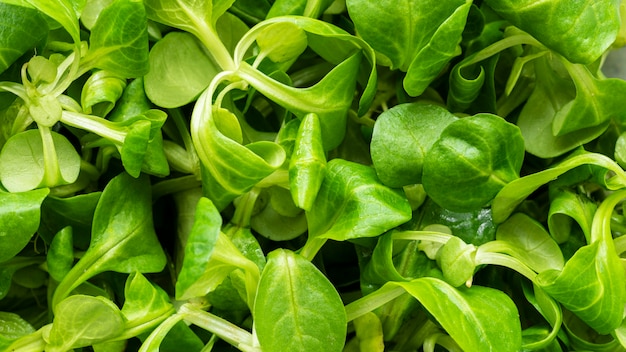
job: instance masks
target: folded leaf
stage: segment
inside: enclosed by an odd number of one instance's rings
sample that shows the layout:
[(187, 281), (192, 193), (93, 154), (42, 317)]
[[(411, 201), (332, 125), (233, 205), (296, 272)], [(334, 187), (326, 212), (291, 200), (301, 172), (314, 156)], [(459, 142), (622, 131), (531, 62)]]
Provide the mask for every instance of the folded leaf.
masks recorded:
[(400, 190), (390, 188), (380, 183), (373, 168), (340, 159), (333, 159), (327, 163), (327, 174), (313, 207), (307, 214), (309, 229), (309, 237), (315, 237), (342, 240), (364, 237), (375, 237), (411, 219), (411, 209), (407, 199)]

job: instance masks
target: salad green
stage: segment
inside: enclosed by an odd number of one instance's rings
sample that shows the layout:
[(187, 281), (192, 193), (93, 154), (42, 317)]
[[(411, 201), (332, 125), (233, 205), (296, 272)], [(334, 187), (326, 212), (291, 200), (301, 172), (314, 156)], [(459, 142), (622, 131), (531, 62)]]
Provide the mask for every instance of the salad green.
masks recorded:
[(0, 0), (0, 351), (346, 351), (626, 351), (626, 219), (623, 208), (626, 195), (626, 77), (607, 77), (603, 66), (626, 42), (626, 3), (619, 0), (586, 1), (432, 0)]

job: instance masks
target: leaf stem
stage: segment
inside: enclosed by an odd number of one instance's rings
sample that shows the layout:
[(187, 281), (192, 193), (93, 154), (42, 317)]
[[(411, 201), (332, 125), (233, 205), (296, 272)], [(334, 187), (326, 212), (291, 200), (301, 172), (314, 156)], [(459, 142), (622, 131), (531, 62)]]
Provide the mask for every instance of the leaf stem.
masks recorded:
[(406, 293), (406, 291), (401, 286), (395, 285), (391, 282), (384, 285), (377, 290), (345, 306), (347, 321), (349, 322), (376, 309), (389, 302)]
[(243, 351), (258, 351), (253, 345), (254, 340), (251, 333), (230, 322), (211, 313), (198, 308), (190, 304), (184, 304), (179, 309), (179, 313), (184, 316), (185, 321), (189, 322), (215, 334), (219, 336), (220, 338)]

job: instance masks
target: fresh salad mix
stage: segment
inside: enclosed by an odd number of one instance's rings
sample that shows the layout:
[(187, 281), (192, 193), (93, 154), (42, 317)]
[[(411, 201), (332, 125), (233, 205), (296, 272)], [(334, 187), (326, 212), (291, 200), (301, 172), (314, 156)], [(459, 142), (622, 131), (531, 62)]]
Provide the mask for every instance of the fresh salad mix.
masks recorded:
[(626, 79), (606, 77), (603, 67), (608, 55), (626, 44), (626, 4), (619, 0), (64, 0), (0, 0), (0, 351), (324, 351), (626, 351), (626, 213)]

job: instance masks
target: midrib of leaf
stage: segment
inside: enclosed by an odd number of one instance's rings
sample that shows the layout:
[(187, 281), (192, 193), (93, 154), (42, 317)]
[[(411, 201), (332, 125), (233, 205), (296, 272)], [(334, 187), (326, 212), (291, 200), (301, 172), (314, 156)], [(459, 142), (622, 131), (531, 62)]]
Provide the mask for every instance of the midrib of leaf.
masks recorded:
[(302, 338), (303, 334), (300, 327), (299, 319), (297, 311), (298, 311), (298, 305), (295, 299), (295, 294), (296, 290), (294, 287), (294, 282), (291, 270), (296, 263), (291, 261), (289, 257), (286, 257), (286, 261), (284, 265), (288, 279), (289, 287), (289, 298), (291, 310), (293, 311), (293, 325), (299, 340), (301, 346), (303, 345)]

